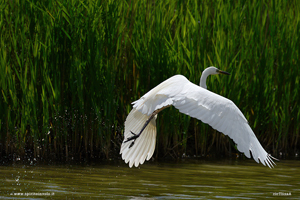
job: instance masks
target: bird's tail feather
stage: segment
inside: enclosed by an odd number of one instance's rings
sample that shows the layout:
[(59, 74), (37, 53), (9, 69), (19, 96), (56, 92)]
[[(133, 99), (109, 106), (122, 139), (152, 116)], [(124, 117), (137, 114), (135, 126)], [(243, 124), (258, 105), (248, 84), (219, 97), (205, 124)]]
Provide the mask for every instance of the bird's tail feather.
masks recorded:
[(134, 145), (130, 148), (132, 141), (124, 143), (127, 139), (132, 136), (132, 132), (138, 134), (142, 128), (149, 117), (148, 115), (143, 114), (139, 111), (134, 108), (129, 114), (126, 119), (125, 124), (124, 140), (121, 146), (120, 154), (122, 154), (122, 158), (127, 164), (129, 161), (129, 167), (133, 166), (138, 167), (139, 164), (143, 164), (145, 160), (149, 160), (152, 156), (154, 152), (156, 140), (156, 116), (152, 119), (148, 125), (144, 130), (140, 136), (134, 141)]

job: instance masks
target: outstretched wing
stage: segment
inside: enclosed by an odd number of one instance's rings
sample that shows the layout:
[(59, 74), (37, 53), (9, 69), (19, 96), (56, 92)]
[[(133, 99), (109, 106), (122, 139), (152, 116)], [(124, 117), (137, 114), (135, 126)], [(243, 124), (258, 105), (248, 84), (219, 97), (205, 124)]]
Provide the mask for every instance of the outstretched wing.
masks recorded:
[[(154, 111), (168, 105), (172, 105), (178, 109), (179, 111), (192, 117), (196, 118), (209, 125), (215, 129), (229, 136), (237, 145), (237, 149), (245, 154), (249, 158), (251, 157), (250, 150), (254, 159), (254, 160), (259, 163), (259, 161), (264, 165), (271, 167), (275, 164), (272, 160), (272, 158), (263, 148), (256, 137), (243, 114), (232, 101), (196, 85), (187, 80), (184, 76), (177, 75), (170, 78), (151, 90), (140, 99), (134, 103), (134, 109), (146, 116), (150, 115)], [(145, 133), (143, 132), (141, 136)]]
[(244, 153), (246, 157), (251, 158), (250, 150), (255, 161), (259, 163), (259, 161), (264, 165), (271, 167), (275, 164), (272, 160), (270, 155), (265, 151), (259, 142), (249, 125), (248, 122), (242, 113), (234, 103), (230, 100), (207, 90), (200, 87), (190, 82), (188, 82), (183, 90), (177, 96), (177, 100), (173, 102), (173, 105), (181, 112), (190, 116), (198, 119), (203, 122), (208, 124), (215, 129), (227, 135), (237, 144), (237, 148), (240, 152)]

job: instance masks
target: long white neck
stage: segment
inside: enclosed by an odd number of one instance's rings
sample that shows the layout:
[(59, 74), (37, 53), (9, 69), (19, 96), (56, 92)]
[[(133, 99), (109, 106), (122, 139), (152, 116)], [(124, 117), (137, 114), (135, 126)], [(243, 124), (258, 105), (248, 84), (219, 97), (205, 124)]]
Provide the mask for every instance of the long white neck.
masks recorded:
[(212, 72), (212, 68), (210, 67), (208, 68), (206, 68), (202, 73), (200, 80), (200, 87), (207, 89), (206, 80), (209, 75), (213, 74)]
[(206, 74), (202, 73), (200, 80), (200, 87), (207, 89), (206, 80), (209, 75), (210, 74)]

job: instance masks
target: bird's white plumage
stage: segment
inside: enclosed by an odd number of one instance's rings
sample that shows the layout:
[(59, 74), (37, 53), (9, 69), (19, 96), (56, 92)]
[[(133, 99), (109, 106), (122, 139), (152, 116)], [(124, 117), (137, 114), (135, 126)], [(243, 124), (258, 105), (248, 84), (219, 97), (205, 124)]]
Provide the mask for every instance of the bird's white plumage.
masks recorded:
[[(166, 106), (172, 105), (182, 113), (198, 119), (233, 139), (237, 145), (237, 149), (245, 154), (250, 159), (250, 150), (253, 157), (256, 162), (272, 167), (274, 163), (271, 158), (272, 158), (263, 148), (256, 137), (243, 114), (232, 101), (205, 89), (194, 84), (181, 75), (175, 75), (160, 84), (151, 90), (138, 100), (133, 103), (133, 109), (128, 116), (125, 122), (125, 127), (124, 140), (132, 135), (130, 131), (137, 133), (141, 130), (145, 122), (154, 111)], [(149, 160), (153, 154), (155, 148), (156, 132), (155, 117), (142, 133), (136, 140), (133, 146), (129, 148), (131, 142), (126, 143), (122, 143), (121, 150), (122, 157), (130, 167), (139, 165), (144, 163), (145, 159)]]
[[(122, 158), (127, 164), (129, 161), (129, 165), (131, 168), (134, 164), (136, 167), (140, 164), (143, 164), (145, 160), (149, 160), (152, 156), (154, 152), (155, 148), (156, 138), (156, 127), (155, 116), (150, 122), (140, 137), (136, 139), (135, 144), (129, 149), (130, 143), (122, 143), (120, 153), (122, 154)], [(143, 114), (139, 111), (135, 109), (132, 109), (127, 118), (125, 122), (125, 127), (124, 138), (128, 138), (128, 137), (132, 136), (131, 131), (135, 133), (139, 132), (143, 126), (145, 122), (149, 117)]]

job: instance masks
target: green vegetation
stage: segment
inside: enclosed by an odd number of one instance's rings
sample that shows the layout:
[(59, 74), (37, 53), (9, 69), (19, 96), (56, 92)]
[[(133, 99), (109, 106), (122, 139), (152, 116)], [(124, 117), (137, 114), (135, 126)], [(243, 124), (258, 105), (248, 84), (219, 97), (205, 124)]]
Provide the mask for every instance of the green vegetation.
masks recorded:
[[(208, 78), (208, 89), (232, 100), (242, 110), (264, 148), (276, 156), (279, 151), (291, 155), (299, 151), (300, 105), (299, 83), (300, 75), (300, 38), (300, 7), (297, 1), (282, 1), (278, 0), (260, 1), (153, 1), (51, 0), (47, 1), (25, 0), (5, 0), (0, 2), (0, 87), (1, 91), (0, 108), (0, 158), (14, 158), (19, 155), (43, 159), (66, 160), (75, 159), (109, 158), (118, 156), (119, 148), (123, 138), (124, 122), (131, 108), (130, 103), (164, 80), (176, 74), (183, 74), (191, 81), (198, 84), (203, 70), (212, 65), (231, 73), (231, 76), (213, 77)], [(158, 118), (158, 136), (156, 156), (165, 156), (178, 157), (184, 153), (188, 155), (211, 155), (215, 153), (227, 155), (235, 152), (231, 141), (225, 136), (217, 132), (201, 122), (179, 113), (176, 109), (171, 108), (162, 112)]]

